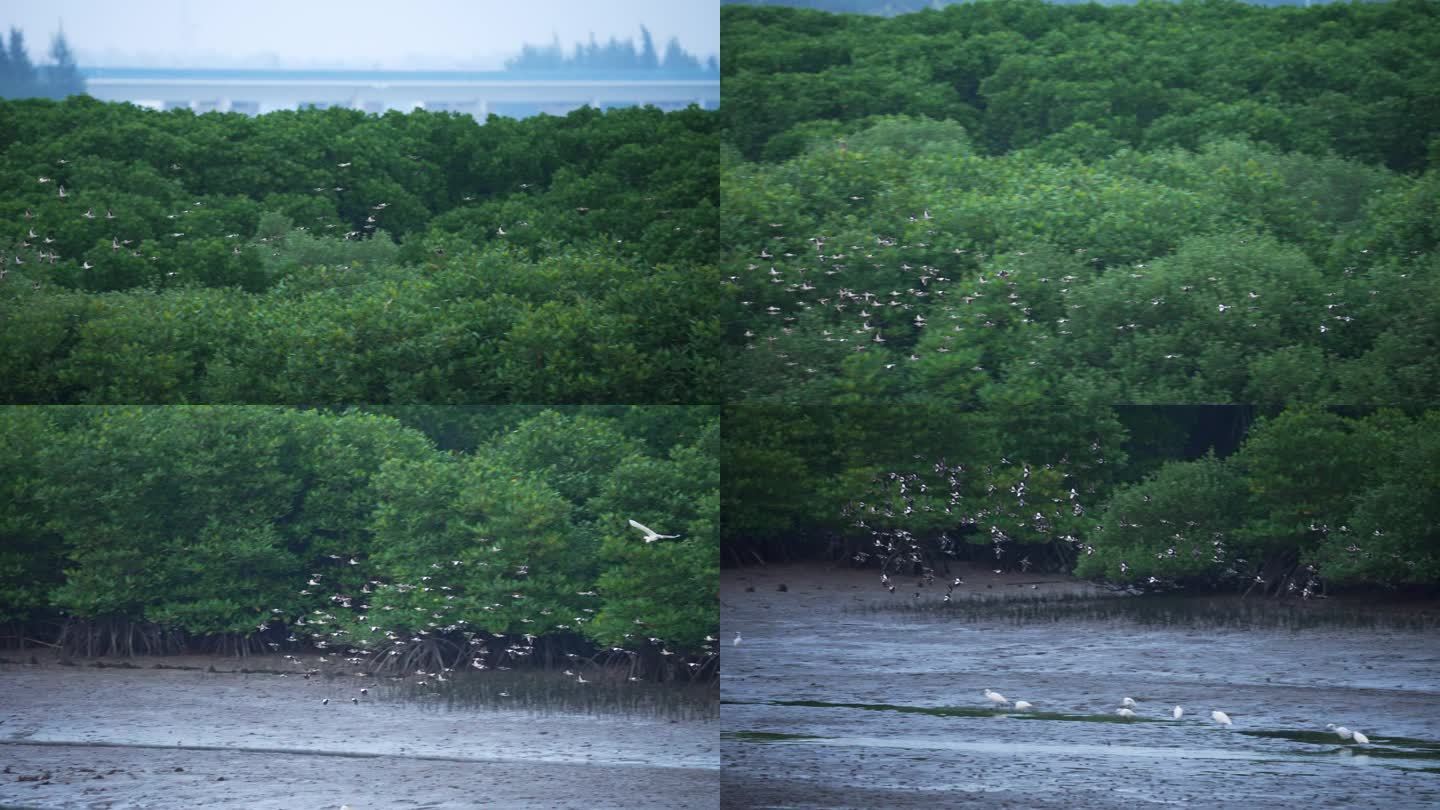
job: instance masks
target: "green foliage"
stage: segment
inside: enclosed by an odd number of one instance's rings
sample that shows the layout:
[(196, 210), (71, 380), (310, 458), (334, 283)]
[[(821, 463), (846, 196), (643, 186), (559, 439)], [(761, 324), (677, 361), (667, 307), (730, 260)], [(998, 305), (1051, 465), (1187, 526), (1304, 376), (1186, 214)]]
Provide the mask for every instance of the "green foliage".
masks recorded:
[[(696, 402), (718, 386), (718, 290), (713, 265), (718, 233), (718, 115), (695, 108), (672, 113), (645, 108), (478, 122), (469, 117), (421, 112), (376, 116), (340, 109), (279, 112), (264, 116), (165, 114), (78, 97), (65, 101), (0, 101), (0, 178), (14, 191), (0, 207), (0, 220), (16, 239), (0, 248), (0, 339), (8, 344), (5, 400), (12, 402), (417, 402)], [(65, 313), (43, 328), (36, 321)]]
[(1246, 138), (1313, 153), (1326, 150), (1403, 170), (1422, 168), (1437, 119), (1427, 103), (1434, 76), (1429, 58), (1436, 50), (1433, 4), (1424, 2), (1334, 5), (1303, 10), (1266, 9), (1238, 3), (1076, 5), (1000, 0), (886, 19), (728, 5), (720, 12), (725, 50), (721, 62), (728, 140), (751, 159), (762, 156), (770, 141), (798, 123), (816, 119), (853, 120), (876, 114), (922, 114), (959, 121), (997, 152), (1034, 147), (1066, 132), (1092, 144), (1085, 158), (1099, 157), (1113, 144), (1197, 148), (1204, 137)]
[(1430, 61), (1434, 4), (1402, 2), (1274, 11), (1237, 4), (1060, 5), (999, 0), (886, 19), (728, 6), (723, 9), (725, 107), (721, 181), (729, 395), (775, 403), (909, 401), (939, 396), (962, 405), (1013, 408), (1054, 400), (1159, 404), (1231, 402), (1391, 405), (1418, 412), (1434, 402), (1434, 222), (1440, 221), (1430, 156), (1436, 116), (1413, 112), (1429, 97)]
[[(696, 654), (717, 629), (718, 419), (706, 409), (621, 407), (551, 410), (530, 407), (400, 412), (446, 436), (466, 451), (439, 450), (427, 436), (393, 417), (364, 410), (302, 411), (262, 406), (99, 407), (95, 408), (0, 408), (0, 443), (16, 460), (0, 479), (8, 506), (0, 530), (0, 621), (35, 621), (60, 614), (82, 620), (146, 622), (192, 636), (249, 635), (277, 626), (329, 645), (351, 644), (379, 651), (401, 639), (469, 633), (587, 636), (607, 645), (632, 644), (638, 618), (675, 653)], [(625, 521), (634, 518), (684, 537), (647, 545)]]
[(1143, 481), (1117, 491), (1107, 503), (1098, 525), (1075, 565), (1076, 576), (1123, 582), (1144, 582), (1153, 577), (1211, 585), (1224, 581), (1231, 559), (1228, 549), (1234, 542), (1233, 533), (1244, 522), (1245, 482), (1233, 466), (1210, 455), (1195, 461), (1167, 463)]
[(1145, 585), (1257, 585), (1283, 594), (1312, 595), (1323, 585), (1374, 585), (1433, 584), (1440, 569), (1440, 509), (1433, 486), (1440, 450), (1435, 441), (1436, 411), (1414, 418), (1384, 409), (1359, 418), (1302, 406), (1256, 424), (1238, 453), (1223, 460), (1210, 455), (1197, 460), (1169, 462), (1144, 480), (1117, 490), (1105, 505), (1100, 522), (1075, 570), (1077, 575)]
[[(706, 638), (717, 631), (719, 610), (720, 426), (713, 421), (690, 443), (674, 447), (666, 457), (632, 456), (617, 466), (591, 506), (601, 516), (598, 588), (608, 598), (585, 632), (602, 644), (624, 644), (634, 634), (660, 638), (685, 650), (704, 647)], [(633, 519), (663, 534), (680, 534), (678, 539), (643, 543), (627, 521)]]
[(40, 502), (40, 490), (45, 479), (41, 453), (56, 437), (57, 431), (49, 413), (43, 408), (9, 408), (0, 413), (0, 456), (8, 460), (0, 471), (0, 502), (6, 505), (0, 512), (0, 622), (21, 622), (43, 615), (47, 607), (50, 591), (61, 582), (62, 549), (59, 536), (48, 528)]
[(1142, 589), (1251, 588), (1282, 595), (1313, 596), (1330, 587), (1434, 585), (1440, 553), (1440, 503), (1434, 495), (1440, 448), (1436, 440), (1437, 412), (1290, 407), (1254, 422), (1254, 407), (1129, 405), (1124, 408), (1074, 401), (1007, 408), (993, 403), (967, 412), (936, 403), (800, 406), (748, 403), (731, 406), (726, 413), (723, 555), (730, 565), (799, 557), (874, 566), (877, 558), (908, 574), (911, 563), (932, 569), (951, 555), (1006, 568), (1056, 570)]

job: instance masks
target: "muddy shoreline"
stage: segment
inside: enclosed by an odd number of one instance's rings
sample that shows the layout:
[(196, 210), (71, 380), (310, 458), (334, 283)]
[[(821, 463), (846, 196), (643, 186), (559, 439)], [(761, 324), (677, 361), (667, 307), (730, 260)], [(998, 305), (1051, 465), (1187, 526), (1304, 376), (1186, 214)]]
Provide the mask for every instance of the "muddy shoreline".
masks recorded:
[[(406, 699), (378, 678), (303, 678), (299, 673), (273, 674), (284, 661), (184, 656), (133, 660), (138, 669), (58, 665), (52, 656), (35, 654), (41, 664), (0, 664), (0, 761), (9, 769), (0, 774), (0, 805), (43, 808), (153, 808), (176, 807), (314, 808), (613, 807), (714, 807), (718, 805), (718, 723), (628, 715), (541, 713), (503, 708), (451, 709)], [(153, 669), (154, 665), (195, 669)]]

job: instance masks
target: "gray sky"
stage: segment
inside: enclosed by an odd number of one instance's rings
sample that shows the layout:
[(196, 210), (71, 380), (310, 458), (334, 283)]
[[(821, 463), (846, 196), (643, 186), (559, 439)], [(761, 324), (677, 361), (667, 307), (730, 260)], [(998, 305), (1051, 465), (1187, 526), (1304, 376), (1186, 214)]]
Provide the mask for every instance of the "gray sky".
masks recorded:
[(719, 0), (237, 0), (6, 0), (0, 4), (0, 26), (22, 28), (32, 61), (46, 63), (52, 36), (63, 22), (66, 38), (81, 65), (230, 67), (243, 66), (465, 69), (496, 69), (524, 43), (545, 44), (556, 34), (567, 48), (594, 33), (599, 41), (634, 38), (638, 45), (640, 24), (647, 25), (661, 50), (672, 35), (688, 50), (703, 58), (719, 51)]

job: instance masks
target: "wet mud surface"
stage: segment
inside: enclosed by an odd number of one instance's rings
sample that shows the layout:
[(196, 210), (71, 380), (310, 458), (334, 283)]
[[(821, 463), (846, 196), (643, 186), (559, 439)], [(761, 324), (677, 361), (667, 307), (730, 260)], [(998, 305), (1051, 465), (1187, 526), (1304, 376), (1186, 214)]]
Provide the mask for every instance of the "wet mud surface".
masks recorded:
[[(145, 669), (103, 669), (0, 663), (0, 806), (47, 808), (165, 808), (169, 807), (320, 808), (609, 807), (715, 807), (718, 803), (718, 723), (630, 715), (546, 713), (499, 708), (446, 710), (408, 699), (376, 678), (329, 679)], [(215, 659), (217, 669), (235, 662)]]
[[(988, 600), (934, 611), (915, 608), (944, 594), (900, 585), (893, 596), (880, 588), (873, 572), (777, 566), (723, 572), (722, 807), (953, 807), (1104, 808), (1241, 802), (1256, 807), (1339, 806), (1440, 807), (1440, 630), (1388, 617), (1372, 621), (1280, 607), (1215, 608), (1213, 600), (1170, 600), (1160, 611), (1062, 579), (964, 570), (966, 596)], [(987, 688), (1035, 705), (1025, 712), (992, 707), (982, 693)], [(1329, 722), (1364, 731), (1372, 743), (1359, 747), (1326, 730)], [(1138, 701), (1134, 720), (1115, 715), (1126, 695)], [(1213, 708), (1228, 712), (1234, 725), (1227, 729), (1209, 720)], [(1176, 704), (1186, 709), (1180, 722), (1170, 716)], [(1256, 621), (1267, 611), (1282, 615), (1276, 621)]]

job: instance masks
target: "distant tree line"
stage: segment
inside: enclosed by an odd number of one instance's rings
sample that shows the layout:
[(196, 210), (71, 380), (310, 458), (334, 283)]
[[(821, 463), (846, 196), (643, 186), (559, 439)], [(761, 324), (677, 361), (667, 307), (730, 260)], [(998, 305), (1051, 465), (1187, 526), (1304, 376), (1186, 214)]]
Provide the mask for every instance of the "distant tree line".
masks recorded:
[(520, 54), (506, 61), (506, 68), (513, 71), (604, 70), (640, 70), (693, 73), (697, 72), (718, 73), (718, 62), (713, 55), (703, 60), (682, 47), (677, 38), (671, 37), (662, 54), (657, 50), (651, 31), (641, 25), (641, 42), (638, 49), (633, 39), (621, 41), (613, 37), (602, 46), (592, 35), (588, 43), (576, 43), (568, 53), (557, 37), (548, 45), (524, 45)]
[(31, 60), (28, 54), (23, 32), (18, 28), (10, 27), (8, 44), (0, 37), (0, 97), (7, 98), (39, 97), (61, 99), (86, 92), (86, 86), (62, 31), (57, 33), (52, 42), (50, 53), (53, 64), (36, 66)]

